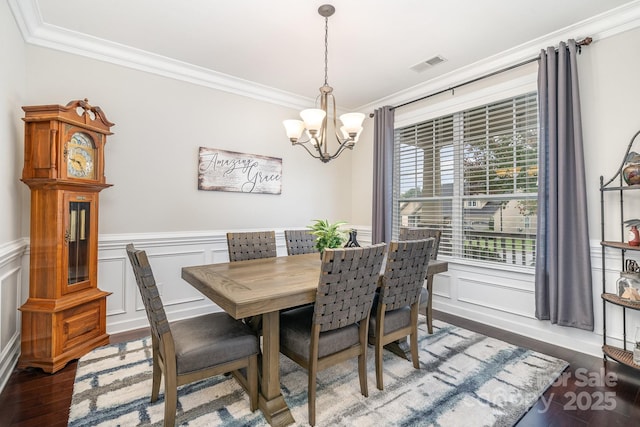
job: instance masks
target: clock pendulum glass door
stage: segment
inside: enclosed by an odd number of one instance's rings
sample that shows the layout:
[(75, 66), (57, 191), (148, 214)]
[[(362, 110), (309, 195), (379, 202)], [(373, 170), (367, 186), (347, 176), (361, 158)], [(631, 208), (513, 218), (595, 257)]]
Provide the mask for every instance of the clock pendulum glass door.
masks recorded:
[(68, 258), (68, 284), (71, 285), (83, 282), (89, 279), (89, 270), (88, 266), (89, 258), (89, 240), (91, 237), (89, 232), (90, 214), (90, 202), (69, 202), (68, 246), (69, 255)]

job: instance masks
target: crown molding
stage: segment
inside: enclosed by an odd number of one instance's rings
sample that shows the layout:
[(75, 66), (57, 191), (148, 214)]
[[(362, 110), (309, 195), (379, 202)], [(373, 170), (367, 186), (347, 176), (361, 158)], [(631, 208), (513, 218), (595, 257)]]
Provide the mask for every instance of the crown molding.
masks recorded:
[(36, 0), (8, 0), (13, 15), (26, 43), (86, 57), (207, 87), (299, 110), (314, 105), (316, 99), (301, 96), (222, 73), (124, 45), (66, 29), (43, 22), (41, 14)]
[[(45, 23), (42, 19), (37, 0), (7, 0), (17, 24), (26, 43), (74, 54), (215, 89), (298, 110), (303, 109), (315, 104), (314, 98), (305, 97), (176, 60)], [(580, 39), (589, 35), (596, 41), (640, 26), (640, 0), (629, 3), (578, 23), (441, 76), (359, 107), (353, 111), (373, 110), (384, 105), (397, 105), (487, 74), (536, 57), (541, 49), (557, 44), (558, 40), (570, 38)]]
[(640, 0), (635, 1), (608, 11), (515, 47), (438, 77), (370, 103), (356, 108), (357, 111), (372, 111), (377, 108), (387, 105), (398, 105), (412, 100), (421, 98), (430, 93), (434, 93), (448, 87), (452, 87), (509, 67), (537, 57), (542, 49), (557, 45), (560, 41), (570, 39), (580, 40), (586, 37), (591, 37), (594, 43), (598, 41), (632, 29), (640, 27)]

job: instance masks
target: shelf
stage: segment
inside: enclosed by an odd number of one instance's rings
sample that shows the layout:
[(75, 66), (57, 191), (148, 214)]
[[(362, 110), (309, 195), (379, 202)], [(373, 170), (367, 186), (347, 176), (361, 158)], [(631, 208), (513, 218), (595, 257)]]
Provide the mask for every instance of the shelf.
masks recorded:
[(603, 187), (602, 186), (601, 191), (621, 191), (636, 190), (640, 190), (640, 184), (636, 184), (634, 185), (617, 186), (613, 187)]
[(640, 365), (633, 363), (633, 354), (631, 351), (627, 351), (620, 348), (608, 345), (603, 345), (602, 349), (604, 354), (614, 360), (618, 362), (636, 369), (640, 369)]
[(609, 293), (603, 293), (601, 296), (602, 299), (613, 304), (632, 309), (636, 310), (640, 310), (640, 301), (633, 301), (622, 298), (615, 294)]
[(640, 251), (640, 246), (632, 246), (627, 243), (622, 242), (610, 241), (601, 241), (600, 244), (605, 247), (610, 247), (624, 250), (639, 251)]

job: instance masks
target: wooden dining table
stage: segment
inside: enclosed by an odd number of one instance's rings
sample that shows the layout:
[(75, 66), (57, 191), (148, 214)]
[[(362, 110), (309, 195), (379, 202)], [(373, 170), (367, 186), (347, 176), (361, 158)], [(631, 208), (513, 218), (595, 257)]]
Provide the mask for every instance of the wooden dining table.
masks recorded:
[[(318, 253), (297, 255), (185, 267), (182, 268), (182, 278), (237, 320), (253, 316), (262, 316), (262, 327), (263, 335), (260, 383), (259, 406), (268, 422), (273, 426), (284, 426), (293, 424), (294, 420), (281, 392), (279, 366), (279, 314), (281, 310), (314, 302), (319, 278), (321, 261)], [(430, 261), (427, 276), (448, 270), (446, 261)]]

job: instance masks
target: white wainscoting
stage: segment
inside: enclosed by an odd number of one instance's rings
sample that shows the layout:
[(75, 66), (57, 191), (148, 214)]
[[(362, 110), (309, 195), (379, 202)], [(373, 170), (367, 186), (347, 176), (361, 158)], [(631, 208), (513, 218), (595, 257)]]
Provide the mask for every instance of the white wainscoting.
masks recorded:
[(20, 240), (0, 246), (0, 391), (4, 388), (17, 362), (20, 352), (20, 313), (18, 309), (22, 302), (23, 258), (27, 245), (26, 241)]
[[(129, 242), (148, 253), (170, 321), (221, 310), (183, 280), (180, 275), (182, 266), (224, 262), (228, 261), (226, 231), (111, 235), (100, 235), (99, 240), (99, 288), (112, 293), (107, 299), (107, 332), (112, 334), (148, 326), (146, 316), (126, 253), (125, 247)], [(471, 262), (461, 263), (450, 260), (449, 271), (437, 275), (434, 280), (434, 309), (453, 314), (547, 342), (601, 357), (602, 331), (602, 309), (601, 294), (602, 263), (599, 242), (594, 241), (591, 248), (593, 272), (593, 291), (596, 327), (594, 332), (561, 327), (537, 320), (534, 311), (533, 271), (526, 269), (495, 270), (487, 268), (486, 264)], [(0, 389), (4, 386), (17, 361), (20, 351), (20, 317), (18, 308), (27, 299), (28, 285), (28, 239), (0, 246)], [(610, 306), (607, 318), (607, 336), (613, 345), (622, 346), (622, 312)], [(618, 253), (607, 253), (607, 269), (605, 273), (612, 292), (620, 270), (612, 267), (622, 265)], [(630, 344), (636, 325), (640, 325), (640, 312), (627, 313), (627, 340)], [(358, 230), (358, 240), (363, 246), (371, 243), (370, 227), (353, 226)], [(276, 229), (277, 250), (278, 256), (286, 256), (284, 229)]]
[[(434, 279), (434, 296), (433, 305), (435, 309), (563, 347), (569, 348), (598, 357), (603, 357), (601, 352), (603, 327), (602, 314), (602, 264), (601, 247), (598, 241), (591, 241), (592, 284), (595, 328), (593, 332), (553, 325), (546, 321), (541, 321), (535, 318), (534, 271), (525, 269), (505, 270), (489, 269), (482, 263), (450, 261), (448, 272), (437, 275)], [(607, 343), (622, 347), (623, 339), (623, 320), (621, 307), (607, 306)], [(615, 284), (621, 269), (613, 267), (623, 265), (618, 251), (609, 251), (607, 255), (607, 265), (606, 276), (608, 292), (615, 292)], [(627, 328), (627, 348), (630, 349), (636, 325), (640, 326), (640, 312), (627, 310), (626, 322)]]
[[(135, 247), (146, 251), (169, 319), (174, 320), (191, 317), (214, 311), (221, 311), (218, 307), (181, 278), (181, 268), (185, 266), (228, 262), (228, 253), (226, 239), (226, 231), (211, 231), (213, 232), (159, 234), (113, 235), (100, 237), (98, 287), (112, 294), (107, 298), (107, 332), (111, 334), (149, 326), (146, 315), (126, 252), (126, 244), (133, 243)], [(283, 230), (276, 230), (277, 251), (279, 257), (287, 254)]]

